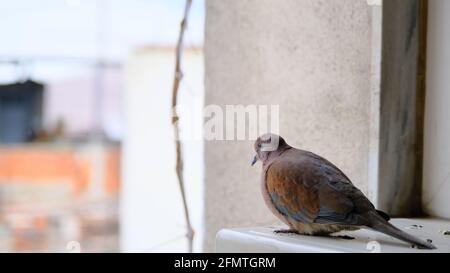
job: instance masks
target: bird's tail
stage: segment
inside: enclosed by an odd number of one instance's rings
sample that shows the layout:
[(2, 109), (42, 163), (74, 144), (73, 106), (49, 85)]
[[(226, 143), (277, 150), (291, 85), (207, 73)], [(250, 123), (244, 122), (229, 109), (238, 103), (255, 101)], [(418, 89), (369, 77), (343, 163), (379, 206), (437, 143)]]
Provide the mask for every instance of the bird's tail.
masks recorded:
[(426, 241), (422, 240), (403, 231), (394, 226), (388, 222), (378, 215), (373, 215), (376, 216), (371, 218), (376, 218), (372, 222), (369, 227), (374, 230), (391, 236), (403, 241), (413, 244), (420, 248), (425, 249), (437, 249), (434, 245)]

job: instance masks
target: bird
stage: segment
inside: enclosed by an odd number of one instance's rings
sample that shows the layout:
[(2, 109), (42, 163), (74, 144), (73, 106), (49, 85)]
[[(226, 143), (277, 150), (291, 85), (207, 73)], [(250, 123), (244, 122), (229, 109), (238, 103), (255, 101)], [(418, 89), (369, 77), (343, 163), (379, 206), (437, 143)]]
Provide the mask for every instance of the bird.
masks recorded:
[(268, 133), (258, 137), (254, 144), (256, 153), (251, 164), (252, 166), (258, 161), (262, 162), (261, 190), (265, 203), (273, 214), (290, 228), (275, 230), (276, 233), (293, 233), (305, 235), (327, 236), (343, 230), (349, 231), (364, 228), (380, 232), (409, 243), (421, 249), (437, 249), (434, 245), (427, 241), (422, 240), (403, 231), (391, 224), (389, 214), (377, 209), (369, 200), (350, 180), (339, 168), (321, 156), (305, 150), (297, 149), (291, 146), (281, 137), (275, 134)]

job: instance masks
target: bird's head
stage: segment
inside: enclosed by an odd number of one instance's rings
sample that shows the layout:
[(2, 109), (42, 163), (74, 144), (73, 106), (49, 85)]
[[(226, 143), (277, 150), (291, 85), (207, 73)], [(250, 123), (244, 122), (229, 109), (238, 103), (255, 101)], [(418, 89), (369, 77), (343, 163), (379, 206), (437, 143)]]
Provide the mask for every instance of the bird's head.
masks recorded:
[(257, 138), (257, 139), (254, 144), (254, 148), (256, 152), (256, 154), (253, 159), (252, 163), (252, 167), (258, 160), (260, 160), (264, 163), (269, 157), (270, 155), (275, 153), (283, 149), (287, 146), (288, 146), (283, 138), (277, 135), (268, 133), (270, 134), (265, 134)]

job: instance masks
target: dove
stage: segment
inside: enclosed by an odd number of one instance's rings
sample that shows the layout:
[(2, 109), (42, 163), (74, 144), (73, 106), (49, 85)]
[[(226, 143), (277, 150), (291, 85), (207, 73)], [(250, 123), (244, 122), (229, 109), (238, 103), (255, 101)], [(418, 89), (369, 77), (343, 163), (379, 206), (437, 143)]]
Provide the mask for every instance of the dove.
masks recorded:
[(306, 235), (313, 235), (326, 236), (344, 230), (355, 230), (363, 228), (369, 229), (389, 235), (423, 249), (435, 249), (436, 247), (429, 242), (417, 238), (401, 230), (389, 223), (390, 217), (385, 213), (376, 209), (366, 196), (361, 192), (339, 168), (324, 158), (311, 152), (294, 148), (287, 144), (283, 138), (274, 134), (265, 134), (256, 140), (254, 146), (256, 154), (252, 162), (252, 166), (258, 161), (262, 162), (261, 190), (266, 204), (272, 213), (289, 227), (288, 229), (275, 230), (276, 233), (294, 233)]

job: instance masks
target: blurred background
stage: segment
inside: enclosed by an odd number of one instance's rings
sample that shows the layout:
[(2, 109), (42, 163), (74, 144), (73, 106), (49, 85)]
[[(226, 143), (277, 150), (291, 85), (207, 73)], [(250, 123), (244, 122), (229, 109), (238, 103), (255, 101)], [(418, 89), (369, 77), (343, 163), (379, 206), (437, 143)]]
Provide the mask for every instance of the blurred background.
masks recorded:
[[(22, 0), (14, 1), (0, 0), (0, 208), (0, 251), (66, 251), (71, 249), (69, 242), (74, 241), (79, 243), (83, 251), (156, 251), (169, 245), (169, 249), (181, 250), (184, 233), (184, 220), (175, 177), (164, 175), (174, 169), (158, 169), (154, 172), (147, 166), (172, 161), (173, 142), (168, 138), (167, 146), (148, 147), (150, 152), (144, 154), (141, 142), (150, 143), (157, 128), (152, 119), (160, 118), (161, 132), (171, 130), (170, 116), (165, 117), (163, 113), (170, 113), (170, 104), (161, 104), (162, 99), (169, 102), (175, 61), (173, 54), (185, 3), (179, 0), (54, 0), (38, 1)], [(190, 104), (196, 100), (200, 109), (203, 100), (202, 56), (204, 8), (202, 1), (194, 1), (185, 40), (186, 54), (186, 69), (198, 70), (184, 80), (180, 92), (187, 95), (181, 100)], [(173, 204), (173, 208), (152, 198), (151, 193), (156, 190)], [(154, 227), (148, 242), (139, 238), (140, 228)], [(149, 208), (137, 198), (127, 196), (144, 192), (143, 200), (152, 199), (155, 205)], [(161, 221), (144, 220), (164, 207)], [(201, 174), (199, 162), (190, 171), (194, 177)], [(161, 152), (168, 155), (153, 162), (151, 158)], [(167, 223), (164, 219), (172, 209), (175, 214)], [(122, 212), (126, 215), (127, 225), (120, 225)], [(130, 180), (130, 188), (123, 187), (123, 180)], [(127, 206), (121, 207), (120, 202), (130, 199)], [(193, 153), (193, 157), (202, 155), (200, 150)], [(139, 161), (138, 167), (129, 163)], [(194, 192), (202, 192), (195, 187)]]

